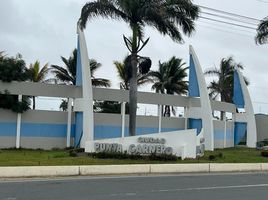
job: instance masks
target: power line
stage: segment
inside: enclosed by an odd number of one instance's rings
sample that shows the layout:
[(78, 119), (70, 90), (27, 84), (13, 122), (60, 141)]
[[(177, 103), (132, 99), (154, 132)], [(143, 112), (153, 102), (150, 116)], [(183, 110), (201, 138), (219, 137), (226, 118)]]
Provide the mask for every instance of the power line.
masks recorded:
[(209, 17), (199, 16), (200, 18), (205, 19), (207, 20), (216, 22), (230, 25), (244, 28), (254, 30), (256, 30), (257, 26), (256, 28), (252, 27), (239, 24), (235, 23), (229, 22), (224, 21), (210, 18)]
[(226, 16), (212, 13), (207, 12), (203, 12), (201, 11), (202, 14), (213, 16), (220, 18), (221, 18), (229, 20), (238, 22), (242, 23), (256, 26), (258, 25), (257, 23), (247, 22), (240, 19), (238, 19), (231, 17)]
[(221, 32), (233, 34), (247, 37), (252, 38), (254, 37), (254, 35), (250, 35), (237, 32), (232, 31), (228, 31), (214, 27), (209, 26), (201, 24), (197, 24), (202, 27), (207, 28)]
[(216, 12), (221, 13), (228, 15), (234, 16), (240, 18), (242, 18), (258, 22), (258, 24), (261, 20), (254, 18), (246, 16), (233, 13), (224, 11), (222, 10), (220, 10), (208, 7), (199, 5), (196, 6), (200, 6), (198, 7), (209, 10)]
[[(206, 20), (200, 19), (196, 22), (201, 23), (202, 23), (206, 25), (212, 25), (214, 29), (215, 28), (222, 28), (223, 31), (225, 31), (227, 28), (229, 32), (229, 30), (230, 30), (227, 24), (225, 27), (224, 25), (219, 27), (217, 23), (215, 22), (211, 22)], [(240, 33), (238, 34), (243, 33), (250, 33), (252, 35), (253, 33), (254, 37), (256, 33), (255, 29), (254, 31), (252, 31), (242, 28), (234, 27), (233, 26), (232, 31), (240, 31), (236, 33)], [(223, 30), (224, 28), (225, 30)]]

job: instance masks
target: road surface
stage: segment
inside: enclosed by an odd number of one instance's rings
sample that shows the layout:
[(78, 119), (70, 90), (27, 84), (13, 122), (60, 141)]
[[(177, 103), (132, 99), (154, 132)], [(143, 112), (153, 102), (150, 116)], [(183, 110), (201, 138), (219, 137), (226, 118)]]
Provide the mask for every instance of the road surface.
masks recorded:
[(0, 180), (0, 200), (57, 200), (61, 199), (68, 200), (268, 200), (268, 174), (264, 173), (251, 173), (249, 174), (196, 174), (174, 175), (138, 176), (83, 177), (40, 179), (24, 179)]

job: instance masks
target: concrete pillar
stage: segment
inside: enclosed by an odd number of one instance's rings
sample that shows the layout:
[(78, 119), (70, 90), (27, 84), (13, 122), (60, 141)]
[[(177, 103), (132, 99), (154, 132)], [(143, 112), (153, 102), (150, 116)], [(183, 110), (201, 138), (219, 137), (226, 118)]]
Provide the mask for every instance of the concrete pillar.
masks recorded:
[(184, 107), (184, 111), (185, 125), (185, 130), (189, 129), (188, 128), (188, 107)]
[(68, 114), (67, 119), (67, 137), (66, 146), (67, 148), (71, 146), (71, 123), (72, 107), (73, 100), (74, 99), (70, 98), (68, 100), (68, 106), (67, 110)]
[(158, 132), (161, 133), (162, 127), (162, 105), (158, 105)]
[[(20, 148), (20, 144), (21, 130), (21, 113), (18, 113), (17, 116), (17, 120), (16, 135), (16, 147), (17, 149)], [(21, 102), (22, 100), (22, 95), (18, 95), (18, 101)]]
[(125, 134), (125, 108), (126, 102), (121, 102), (121, 137), (124, 138)]
[(226, 112), (223, 112), (223, 116), (224, 128), (224, 136), (223, 147), (226, 148), (226, 144), (227, 132), (227, 123)]

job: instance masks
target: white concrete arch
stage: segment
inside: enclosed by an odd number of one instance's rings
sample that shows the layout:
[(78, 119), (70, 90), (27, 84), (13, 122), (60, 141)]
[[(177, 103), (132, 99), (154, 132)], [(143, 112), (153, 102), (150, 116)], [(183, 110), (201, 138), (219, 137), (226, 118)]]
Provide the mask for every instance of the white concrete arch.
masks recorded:
[(196, 81), (198, 89), (199, 90), (195, 96), (196, 98), (200, 97), (200, 99), (201, 107), (192, 107), (190, 106), (187, 112), (187, 117), (190, 118), (200, 118), (202, 121), (202, 127), (205, 140), (205, 149), (213, 151), (214, 149), (214, 139), (213, 126), (213, 122), (212, 111), (210, 101), (206, 84), (203, 72), (201, 66), (194, 50), (192, 46), (190, 46), (189, 50), (190, 56), (192, 60), (195, 71), (196, 77)]
[(243, 76), (239, 69), (236, 69), (236, 70), (239, 80), (242, 93), (242, 97), (244, 101), (244, 106), (245, 112), (243, 113), (236, 113), (235, 118), (235, 122), (242, 122), (247, 123), (247, 136), (246, 145), (249, 147), (254, 148), (256, 147), (257, 139), (257, 133), (255, 117), (253, 106), (248, 89)]

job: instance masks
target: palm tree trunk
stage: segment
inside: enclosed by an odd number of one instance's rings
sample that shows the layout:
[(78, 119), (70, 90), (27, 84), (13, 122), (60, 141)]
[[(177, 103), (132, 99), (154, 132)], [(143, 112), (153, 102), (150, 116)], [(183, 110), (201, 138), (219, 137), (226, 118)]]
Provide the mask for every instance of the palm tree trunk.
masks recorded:
[(166, 105), (165, 108), (164, 116), (166, 117), (170, 117), (170, 106), (168, 105)]
[(35, 103), (36, 105), (35, 100), (35, 96), (33, 96), (33, 109), (34, 111), (36, 106)]
[[(221, 95), (221, 102), (226, 102), (226, 99), (224, 93), (223, 92), (219, 95)], [(224, 111), (220, 111), (220, 120), (223, 121), (224, 119)]]
[(134, 25), (132, 29), (133, 33), (132, 44), (131, 65), (131, 74), (130, 81), (129, 100), (129, 135), (131, 136), (135, 136), (136, 134), (136, 121), (137, 101), (137, 66), (138, 62), (137, 57), (137, 43), (138, 27)]

